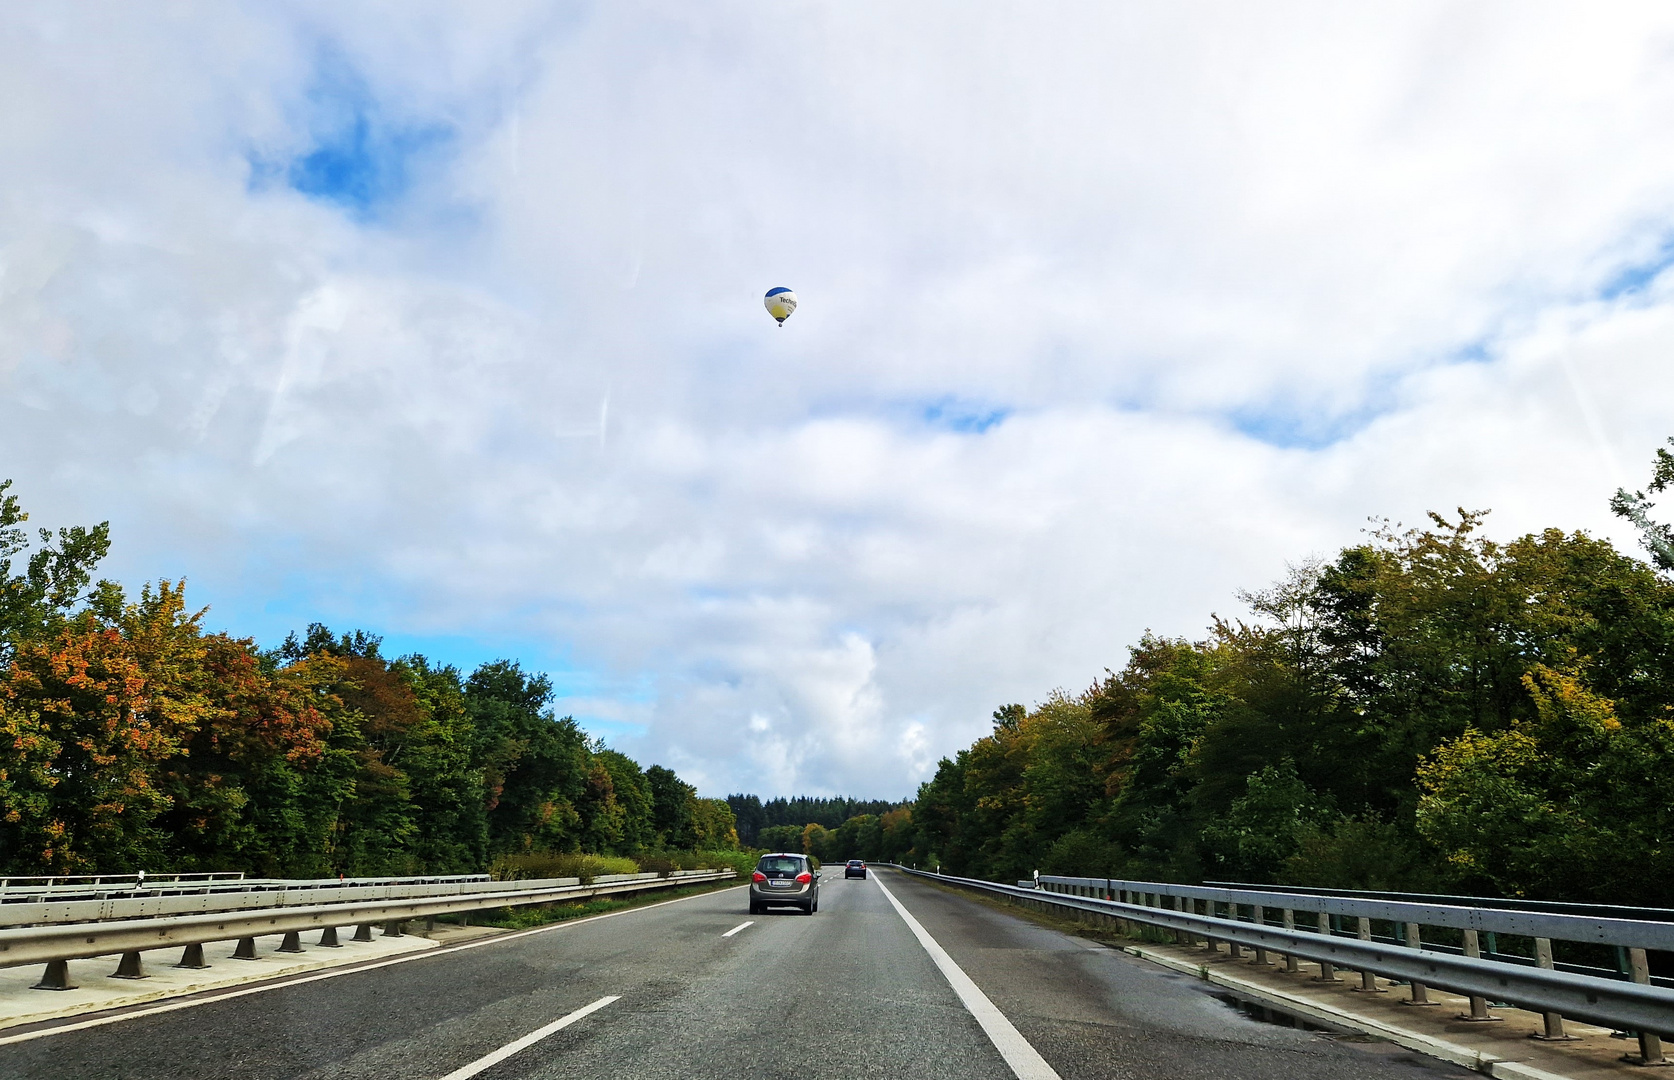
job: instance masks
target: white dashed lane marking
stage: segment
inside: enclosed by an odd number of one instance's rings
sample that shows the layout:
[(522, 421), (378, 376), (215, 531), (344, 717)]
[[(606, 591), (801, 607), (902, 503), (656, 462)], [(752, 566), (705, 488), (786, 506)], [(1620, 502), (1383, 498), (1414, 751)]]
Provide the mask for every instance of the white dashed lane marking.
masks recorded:
[(619, 996), (606, 996), (578, 1009), (551, 1023), (530, 1033), (483, 1057), (444, 1076), (441, 1080), (465, 1080), (476, 1075), (619, 999)]

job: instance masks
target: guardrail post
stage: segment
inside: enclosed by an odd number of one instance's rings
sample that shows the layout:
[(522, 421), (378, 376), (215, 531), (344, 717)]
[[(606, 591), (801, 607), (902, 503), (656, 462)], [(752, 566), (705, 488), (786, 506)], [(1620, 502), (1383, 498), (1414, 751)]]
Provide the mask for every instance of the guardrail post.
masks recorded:
[(382, 936), (387, 938), (394, 937), (404, 937), (404, 920), (387, 920), (384, 925)]
[[(1235, 959), (1242, 957), (1243, 953), (1241, 945), (1235, 941), (1228, 940), (1228, 956)], [(1239, 905), (1235, 902), (1229, 902), (1227, 906), (1228, 910), (1228, 919), (1235, 922), (1239, 920)]]
[(300, 942), (300, 936), (298, 931), (289, 931), (284, 936), (282, 942), (277, 951), (281, 953), (301, 953), (305, 951)]
[[(1544, 1029), (1541, 1033), (1530, 1036), (1543, 1041), (1571, 1041), (1578, 1037), (1565, 1035), (1562, 1014), (1555, 1012), (1543, 1013)], [(1552, 945), (1550, 938), (1535, 938), (1535, 959), (1538, 967), (1550, 970), (1554, 968)]]
[[(1414, 980), (1410, 982), (1411, 998), (1401, 1004), (1413, 1006), (1434, 1006), (1440, 1003), (1430, 1001), (1427, 996), (1427, 988), (1424, 983)], [(1421, 934), (1420, 925), (1416, 923), (1405, 923), (1406, 945), (1416, 950), (1421, 950)]]
[(337, 927), (334, 925), (323, 927), (318, 945), (322, 947), (335, 948), (342, 947), (338, 939)]
[(234, 953), (231, 958), (243, 960), (258, 960), (254, 937), (240, 938)]
[(136, 950), (124, 952), (121, 956), (118, 967), (111, 977), (120, 979), (135, 980), (145, 979), (149, 977), (144, 971), (140, 952)]
[[(1192, 935), (1183, 930), (1176, 929), (1174, 934), (1176, 945), (1192, 945)], [(1183, 898), (1172, 895), (1169, 899), (1169, 908), (1177, 912), (1181, 911)]]
[[(1387, 993), (1385, 989), (1378, 987), (1373, 972), (1369, 970), (1360, 971), (1362, 981), (1361, 986), (1353, 989), (1358, 992), (1375, 993)], [(1360, 916), (1357, 920), (1357, 937), (1363, 941), (1372, 941), (1371, 922), (1368, 917)]]
[[(1282, 909), (1282, 918), (1283, 928), (1288, 931), (1296, 931), (1294, 909)], [(1285, 958), (1285, 970), (1289, 973), (1300, 973), (1300, 961), (1297, 956), (1286, 953)]]
[[(1666, 1064), (1660, 1035), (1651, 1032), (1639, 1031), (1638, 1036), (1640, 1057), (1637, 1063), (1648, 1066)], [(1629, 948), (1629, 955), (1632, 981), (1639, 984), (1649, 984), (1649, 973), (1647, 951), (1641, 948)], [(1624, 1060), (1633, 1060), (1630, 1056), (1624, 1055)]]
[(39, 983), (33, 985), (32, 989), (61, 991), (76, 989), (77, 985), (71, 981), (67, 960), (54, 960), (47, 963), (42, 977)]
[[(1336, 975), (1334, 964), (1321, 960), (1319, 980), (1337, 982), (1342, 980)], [(1329, 914), (1322, 911), (1317, 914), (1317, 929), (1319, 933), (1327, 937), (1333, 936)]]
[[(1253, 921), (1261, 927), (1266, 927), (1266, 918), (1264, 905), (1253, 905)], [(1255, 963), (1259, 965), (1271, 965), (1266, 947), (1257, 946), (1255, 950)]]
[(211, 966), (205, 961), (203, 945), (199, 943), (185, 946), (180, 960), (174, 967), (188, 969), (205, 969)]
[(371, 942), (373, 939), (373, 926), (367, 923), (357, 924), (357, 929), (355, 934), (351, 940), (357, 942)]
[[(1499, 1021), (1504, 1018), (1490, 1014), (1486, 998), (1479, 996), (1470, 996), (1470, 1014), (1461, 1014), (1458, 1019), (1470, 1022), (1490, 1022)], [(1481, 959), (1481, 949), (1478, 931), (1474, 929), (1463, 930), (1464, 946), (1464, 955), (1474, 959)]]

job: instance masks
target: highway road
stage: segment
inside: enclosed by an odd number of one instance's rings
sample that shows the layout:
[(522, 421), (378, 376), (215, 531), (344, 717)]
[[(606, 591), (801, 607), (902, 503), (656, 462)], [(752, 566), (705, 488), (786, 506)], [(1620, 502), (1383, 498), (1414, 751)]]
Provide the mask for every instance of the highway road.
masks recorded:
[(1121, 1078), (1271, 1080), (1424, 1080), (1466, 1072), (1383, 1044), (1361, 1044), (1251, 1020), (1205, 992), (1203, 984), (895, 872), (846, 881), (839, 868), (826, 870), (818, 914), (748, 915), (745, 890), (737, 888), (443, 949), (333, 977), (295, 980), (167, 1011), (143, 1008), (113, 1022), (0, 1045), (0, 1077), (36, 1080), (235, 1078), (239, 1080), (520, 1080), (895, 1077), (971, 1080)]

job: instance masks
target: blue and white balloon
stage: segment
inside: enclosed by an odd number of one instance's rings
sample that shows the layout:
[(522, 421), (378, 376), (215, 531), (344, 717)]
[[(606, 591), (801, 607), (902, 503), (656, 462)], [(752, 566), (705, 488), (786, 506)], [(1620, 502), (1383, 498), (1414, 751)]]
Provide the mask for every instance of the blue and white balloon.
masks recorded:
[(797, 299), (794, 293), (787, 287), (776, 287), (767, 292), (764, 299), (764, 304), (768, 312), (777, 320), (778, 324), (782, 327), (786, 319), (797, 309)]

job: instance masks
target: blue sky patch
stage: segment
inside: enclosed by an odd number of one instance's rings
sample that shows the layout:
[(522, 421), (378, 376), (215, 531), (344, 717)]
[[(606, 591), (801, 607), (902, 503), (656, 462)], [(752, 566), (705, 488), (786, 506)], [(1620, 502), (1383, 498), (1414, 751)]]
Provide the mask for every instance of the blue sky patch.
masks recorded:
[(1010, 410), (1002, 407), (993, 407), (945, 398), (924, 406), (920, 413), (921, 419), (927, 424), (961, 433), (980, 434), (1001, 423), (1010, 415)]
[(1234, 429), (1251, 438), (1282, 449), (1319, 450), (1350, 438), (1392, 409), (1392, 381), (1379, 380), (1379, 384), (1370, 389), (1366, 399), (1359, 407), (1334, 413), (1310, 408), (1303, 401), (1281, 401), (1235, 410), (1227, 415)]
[(408, 192), (418, 171), (452, 145), (456, 133), (451, 125), (437, 122), (422, 123), (393, 115), (373, 93), (363, 77), (339, 54), (323, 53), (305, 97), (303, 124), (309, 132), (311, 145), (288, 161), (278, 162), (251, 157), (253, 187), (281, 182), (307, 197), (338, 206), (362, 221), (373, 218)]
[(1602, 300), (1612, 301), (1627, 295), (1640, 292), (1666, 270), (1674, 265), (1674, 238), (1668, 238), (1661, 243), (1651, 258), (1638, 264), (1630, 265), (1620, 270), (1600, 288), (1599, 295)]

